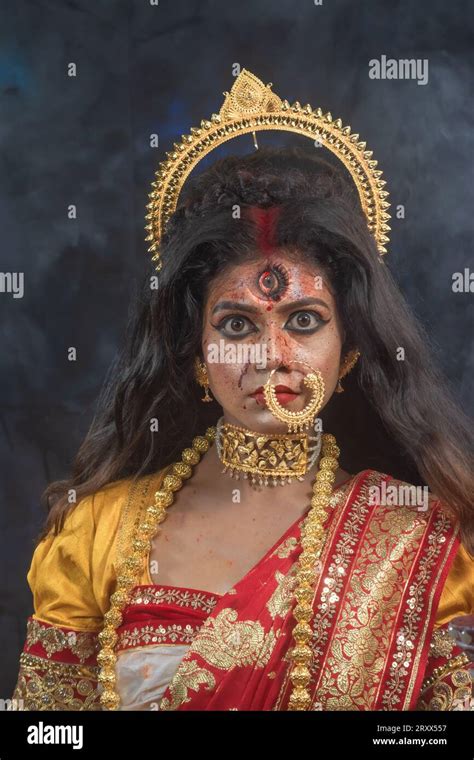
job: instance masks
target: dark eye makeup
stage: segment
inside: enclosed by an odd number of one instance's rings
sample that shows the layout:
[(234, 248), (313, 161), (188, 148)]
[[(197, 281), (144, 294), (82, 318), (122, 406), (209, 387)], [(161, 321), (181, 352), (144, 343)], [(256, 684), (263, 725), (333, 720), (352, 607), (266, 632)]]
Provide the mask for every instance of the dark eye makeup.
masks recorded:
[[(311, 310), (299, 310), (291, 314), (283, 327), (289, 331), (301, 334), (313, 334), (327, 323), (330, 319), (323, 319), (319, 313)], [(242, 315), (235, 314), (224, 317), (216, 324), (211, 325), (226, 337), (233, 339), (237, 339), (245, 337), (253, 333), (260, 332), (249, 318)], [(249, 325), (249, 329), (245, 330), (245, 324)]]

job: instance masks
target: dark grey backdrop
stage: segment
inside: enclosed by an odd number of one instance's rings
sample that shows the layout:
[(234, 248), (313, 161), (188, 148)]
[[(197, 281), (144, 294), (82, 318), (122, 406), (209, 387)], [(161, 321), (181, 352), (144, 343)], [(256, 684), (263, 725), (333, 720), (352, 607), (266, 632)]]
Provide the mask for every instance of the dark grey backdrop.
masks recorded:
[[(472, 294), (452, 294), (451, 274), (472, 265), (472, 68), (469, 63), (472, 28), (467, 2), (392, 0), (325, 0), (321, 8), (309, 0), (201, 1), (183, 0), (151, 6), (148, 0), (3, 0), (0, 9), (1, 272), (25, 272), (25, 291), (22, 300), (0, 292), (1, 324), (1, 471), (0, 698), (11, 695), (31, 601), (26, 576), (35, 536), (44, 517), (38, 499), (47, 482), (64, 475), (89, 424), (98, 388), (123, 336), (131, 290), (144, 273), (143, 213), (154, 168), (173, 141), (222, 106), (222, 92), (232, 86), (232, 64), (238, 63), (272, 84), (277, 95), (327, 109), (361, 133), (379, 161), (389, 185), (392, 203), (406, 205), (406, 219), (393, 221), (389, 263), (415, 311), (427, 327), (458, 398), (470, 410), (473, 401)], [(429, 59), (429, 83), (369, 79), (368, 61), (382, 57)], [(159, 133), (160, 151), (149, 148), (149, 134)], [(66, 67), (71, 60), (77, 64), (77, 78), (66, 77)], [(67, 205), (77, 204), (78, 220), (67, 220)], [(68, 362), (67, 346), (77, 346), (78, 361)]]

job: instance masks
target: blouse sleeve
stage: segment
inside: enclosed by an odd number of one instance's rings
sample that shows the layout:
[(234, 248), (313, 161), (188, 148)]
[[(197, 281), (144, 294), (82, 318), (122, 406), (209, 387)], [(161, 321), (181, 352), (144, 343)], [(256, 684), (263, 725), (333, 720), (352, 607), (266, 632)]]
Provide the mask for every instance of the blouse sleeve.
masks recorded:
[(86, 497), (67, 515), (62, 531), (56, 536), (50, 534), (35, 548), (27, 578), (33, 596), (34, 614), (28, 618), (25, 643), (20, 659), (19, 675), (13, 697), (14, 708), (25, 710), (100, 710), (97, 655), (99, 650), (98, 634), (101, 630), (110, 595), (114, 589), (114, 545), (120, 511), (120, 500), (114, 499), (113, 508), (104, 509), (109, 491), (104, 490)]
[(461, 543), (453, 562), (443, 589), (436, 617), (425, 674), (416, 709), (426, 711), (449, 711), (474, 710), (474, 691), (473, 686), (474, 656), (469, 654), (455, 643), (448, 630), (449, 621), (456, 617), (474, 614), (474, 559)]

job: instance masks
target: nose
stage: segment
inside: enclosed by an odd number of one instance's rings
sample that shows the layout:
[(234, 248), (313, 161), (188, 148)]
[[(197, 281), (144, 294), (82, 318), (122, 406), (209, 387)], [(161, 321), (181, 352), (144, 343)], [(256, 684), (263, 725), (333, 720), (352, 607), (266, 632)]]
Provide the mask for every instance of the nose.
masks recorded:
[(262, 355), (265, 359), (258, 371), (268, 373), (275, 369), (289, 372), (290, 370), (287, 365), (296, 358), (288, 336), (278, 327), (273, 327), (266, 330), (262, 340)]

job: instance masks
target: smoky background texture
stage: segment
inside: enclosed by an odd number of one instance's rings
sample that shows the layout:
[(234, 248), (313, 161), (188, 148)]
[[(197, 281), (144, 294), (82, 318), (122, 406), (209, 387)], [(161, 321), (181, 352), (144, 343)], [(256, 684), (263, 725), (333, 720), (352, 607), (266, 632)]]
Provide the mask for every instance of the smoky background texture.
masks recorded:
[[(142, 221), (153, 172), (173, 142), (222, 107), (222, 93), (233, 85), (232, 67), (236, 62), (269, 83), (280, 97), (322, 107), (360, 133), (378, 160), (389, 186), (392, 216), (397, 205), (404, 204), (406, 219), (393, 219), (387, 260), (412, 308), (426, 328), (457, 398), (470, 414), (473, 406), (472, 294), (452, 292), (452, 274), (472, 265), (472, 156), (474, 152), (472, 116), (472, 17), (468, 2), (324, 0), (321, 7), (308, 0), (262, 0), (227, 3), (217, 0), (164, 2), (151, 6), (149, 0), (2, 0), (0, 11), (0, 179), (1, 271), (25, 273), (24, 298), (0, 292), (1, 414), (0, 698), (11, 697), (32, 602), (26, 579), (35, 537), (45, 516), (38, 500), (47, 482), (67, 475), (73, 457), (91, 421), (99, 388), (123, 338), (130, 300), (148, 265)], [(412, 80), (373, 80), (368, 77), (370, 59), (426, 58), (429, 62), (429, 82), (423, 86)], [(77, 220), (68, 219), (67, 206), (77, 205)], [(69, 62), (77, 64), (77, 77), (66, 76)], [(67, 349), (77, 347), (77, 362), (68, 361)], [(159, 149), (149, 147), (152, 133), (159, 134)], [(237, 149), (253, 150), (251, 137)]]

